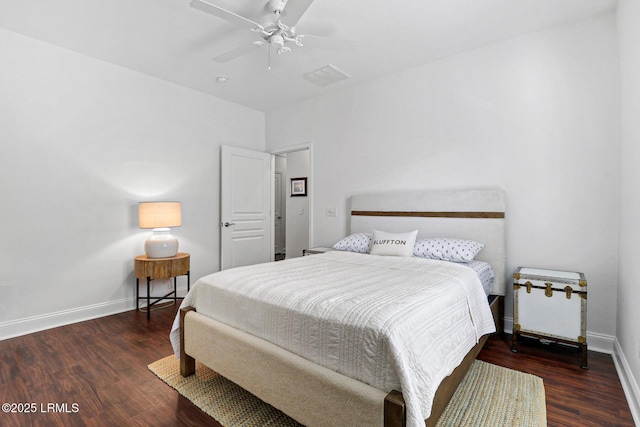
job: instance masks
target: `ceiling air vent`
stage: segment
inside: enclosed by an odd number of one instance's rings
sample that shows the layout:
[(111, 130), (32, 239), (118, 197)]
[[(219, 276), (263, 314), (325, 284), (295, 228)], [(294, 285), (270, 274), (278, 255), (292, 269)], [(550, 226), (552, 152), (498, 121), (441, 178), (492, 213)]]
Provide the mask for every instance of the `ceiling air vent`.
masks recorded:
[(327, 65), (314, 71), (304, 73), (303, 77), (308, 81), (312, 83), (321, 87), (324, 87), (337, 82), (348, 79), (352, 77), (331, 64)]

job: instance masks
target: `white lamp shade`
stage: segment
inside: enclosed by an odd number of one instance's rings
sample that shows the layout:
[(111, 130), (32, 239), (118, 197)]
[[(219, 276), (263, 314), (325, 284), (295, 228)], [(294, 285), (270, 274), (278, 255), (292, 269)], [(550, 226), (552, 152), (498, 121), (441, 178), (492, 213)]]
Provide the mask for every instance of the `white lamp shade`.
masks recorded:
[(151, 228), (174, 227), (182, 225), (181, 214), (181, 202), (141, 202), (138, 209), (139, 215), (139, 228)]
[(139, 228), (153, 228), (153, 234), (145, 243), (145, 254), (150, 258), (166, 258), (176, 256), (178, 249), (178, 241), (176, 237), (172, 235), (169, 227), (181, 226), (181, 202), (143, 202), (139, 204)]

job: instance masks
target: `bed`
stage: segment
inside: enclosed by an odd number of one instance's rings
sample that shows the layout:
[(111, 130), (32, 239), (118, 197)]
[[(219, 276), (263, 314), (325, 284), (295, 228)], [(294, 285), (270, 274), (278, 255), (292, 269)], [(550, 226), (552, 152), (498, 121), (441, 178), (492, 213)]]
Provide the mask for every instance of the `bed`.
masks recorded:
[[(323, 425), (401, 426), (434, 425), (495, 324), (500, 324), (506, 282), (504, 252), (504, 193), (499, 189), (358, 195), (351, 198), (350, 233), (366, 233), (376, 229), (397, 232), (417, 229), (419, 238), (445, 237), (483, 242), (484, 247), (476, 259), (490, 264), (495, 274), (489, 292), (492, 296), (489, 305), (478, 274), (460, 263), (336, 252), (225, 271), (201, 279), (183, 302), (171, 333), (172, 344), (180, 360), (182, 376), (194, 374), (196, 359), (307, 426)], [(389, 297), (372, 282), (378, 282), (401, 293)], [(381, 324), (385, 332), (378, 344), (379, 330), (369, 331), (367, 322)], [(312, 305), (314, 310), (325, 313), (321, 319), (303, 317)], [(436, 314), (427, 319), (421, 317), (432, 299)], [(337, 322), (345, 317), (365, 322), (347, 325)], [(469, 323), (469, 328), (456, 327), (453, 318)], [(428, 346), (437, 335), (442, 344)], [(281, 303), (285, 305), (286, 316), (277, 311)], [(326, 332), (318, 333), (321, 324), (328, 327)], [(258, 278), (258, 286), (251, 284), (251, 278)], [(434, 293), (421, 297), (427, 288)], [(455, 305), (467, 310), (452, 311)]]

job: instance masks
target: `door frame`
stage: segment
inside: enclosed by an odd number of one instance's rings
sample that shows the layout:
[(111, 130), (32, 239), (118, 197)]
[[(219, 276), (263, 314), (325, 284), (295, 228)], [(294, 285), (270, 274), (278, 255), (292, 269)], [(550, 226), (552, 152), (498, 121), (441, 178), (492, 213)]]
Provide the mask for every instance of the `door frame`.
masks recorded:
[[(277, 154), (285, 154), (299, 151), (308, 150), (309, 154), (309, 178), (307, 182), (307, 187), (309, 206), (308, 212), (309, 218), (309, 228), (308, 232), (309, 240), (309, 246), (314, 248), (314, 237), (313, 233), (314, 215), (314, 199), (315, 193), (313, 188), (314, 184), (313, 173), (314, 169), (313, 162), (313, 142), (296, 145), (283, 147), (270, 151), (273, 160)], [(275, 180), (273, 177), (272, 181), (272, 207), (271, 212), (274, 212), (275, 204), (275, 186), (274, 182)], [(275, 225), (272, 218), (271, 225), (272, 241), (275, 241)], [(272, 244), (273, 257), (275, 255), (275, 249)], [(272, 168), (274, 178), (275, 176), (275, 168)]]
[[(274, 208), (272, 216), (274, 224), (278, 223), (280, 226), (280, 232), (275, 231), (273, 240), (274, 246), (274, 254), (282, 253), (283, 249), (286, 253), (286, 241), (280, 241), (280, 247), (278, 247), (278, 234), (282, 233), (282, 238), (286, 238), (286, 193), (285, 175), (282, 171), (274, 169), (274, 176), (280, 175), (280, 179), (277, 183), (274, 179)], [(280, 194), (280, 201), (275, 195), (279, 192)], [(276, 212), (280, 214), (280, 219), (276, 216)], [(278, 156), (273, 156), (277, 161)]]

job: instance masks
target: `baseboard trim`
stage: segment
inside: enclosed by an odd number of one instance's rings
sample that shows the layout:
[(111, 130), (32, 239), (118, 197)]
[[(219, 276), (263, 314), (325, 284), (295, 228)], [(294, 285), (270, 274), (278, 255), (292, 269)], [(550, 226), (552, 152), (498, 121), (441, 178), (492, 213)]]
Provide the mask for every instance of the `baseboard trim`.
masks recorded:
[(70, 324), (102, 317), (134, 309), (135, 307), (133, 299), (126, 299), (97, 304), (39, 315), (6, 322), (0, 323), (0, 340), (3, 340), (49, 329)]
[(615, 337), (613, 336), (590, 332), (587, 332), (587, 339), (588, 349), (591, 350), (602, 353), (610, 354), (614, 354), (614, 347)]
[(613, 361), (615, 366), (631, 411), (634, 421), (637, 426), (640, 426), (640, 388), (637, 381), (634, 377), (626, 358), (619, 344), (617, 338), (614, 343)]
[[(135, 298), (126, 298), (119, 300), (96, 304), (34, 316), (24, 318), (0, 323), (0, 341), (49, 329), (124, 312), (136, 309), (136, 303)], [(186, 286), (182, 287), (178, 287), (178, 295), (185, 295), (187, 291)], [(142, 299), (140, 302), (141, 307), (146, 305)]]
[[(590, 332), (587, 331), (587, 337), (588, 349), (596, 352), (608, 354), (614, 354), (614, 347), (615, 337), (613, 336)], [(509, 333), (513, 333), (513, 318), (505, 317), (504, 320), (504, 332)]]

